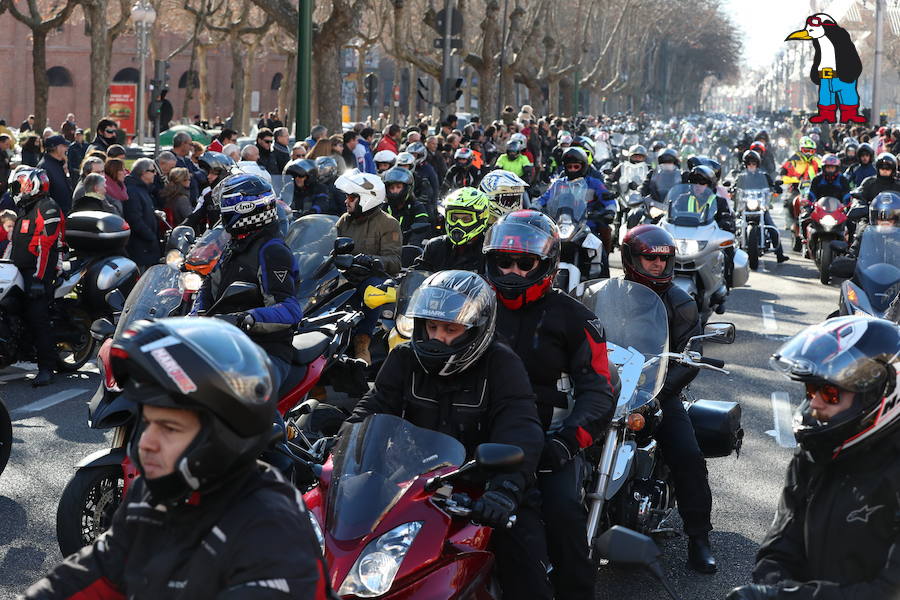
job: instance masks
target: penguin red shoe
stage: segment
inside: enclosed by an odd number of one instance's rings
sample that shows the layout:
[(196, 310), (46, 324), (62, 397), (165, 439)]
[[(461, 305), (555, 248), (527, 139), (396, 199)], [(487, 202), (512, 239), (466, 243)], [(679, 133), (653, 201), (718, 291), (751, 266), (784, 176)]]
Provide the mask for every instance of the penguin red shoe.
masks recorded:
[(818, 114), (810, 117), (809, 120), (810, 123), (835, 123), (837, 119), (836, 112), (837, 114), (837, 105), (824, 105), (818, 104)]
[(840, 105), (841, 116), (840, 121), (843, 123), (865, 123), (867, 119), (863, 116), (858, 114), (858, 105)]

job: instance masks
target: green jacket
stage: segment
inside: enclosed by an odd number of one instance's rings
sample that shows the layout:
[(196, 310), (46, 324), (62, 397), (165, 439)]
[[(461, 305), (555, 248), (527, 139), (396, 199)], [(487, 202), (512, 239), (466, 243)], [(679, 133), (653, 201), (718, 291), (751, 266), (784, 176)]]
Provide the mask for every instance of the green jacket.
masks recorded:
[(353, 238), (355, 245), (355, 251), (380, 259), (384, 266), (385, 271), (392, 275), (399, 273), (401, 266), (400, 256), (402, 241), (401, 229), (398, 221), (380, 209), (376, 209), (359, 217), (353, 217), (345, 212), (339, 219), (336, 226), (338, 236)]

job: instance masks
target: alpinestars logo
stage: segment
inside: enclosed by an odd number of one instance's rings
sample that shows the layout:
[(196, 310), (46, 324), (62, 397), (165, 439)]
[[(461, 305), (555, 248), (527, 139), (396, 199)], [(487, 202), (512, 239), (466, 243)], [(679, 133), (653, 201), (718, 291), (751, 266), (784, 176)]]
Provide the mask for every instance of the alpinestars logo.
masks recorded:
[(869, 517), (878, 510), (882, 508), (885, 505), (878, 505), (870, 508), (868, 505), (864, 505), (864, 506), (856, 510), (850, 512), (847, 516), (846, 521), (849, 523), (857, 522), (868, 523)]

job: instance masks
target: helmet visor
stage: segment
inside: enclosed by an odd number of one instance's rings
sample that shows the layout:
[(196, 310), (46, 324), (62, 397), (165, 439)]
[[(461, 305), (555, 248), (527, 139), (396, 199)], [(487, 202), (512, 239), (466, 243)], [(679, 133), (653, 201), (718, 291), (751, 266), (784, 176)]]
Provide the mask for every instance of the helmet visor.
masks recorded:
[(553, 245), (553, 237), (539, 228), (523, 223), (505, 223), (501, 226), (489, 228), (484, 244), (484, 252), (495, 251), (537, 255), (543, 258), (549, 258)]
[(408, 318), (419, 318), (460, 324), (468, 328), (482, 325), (485, 320), (486, 294), (476, 294), (471, 296), (459, 291), (440, 287), (420, 287), (413, 295), (405, 313)]

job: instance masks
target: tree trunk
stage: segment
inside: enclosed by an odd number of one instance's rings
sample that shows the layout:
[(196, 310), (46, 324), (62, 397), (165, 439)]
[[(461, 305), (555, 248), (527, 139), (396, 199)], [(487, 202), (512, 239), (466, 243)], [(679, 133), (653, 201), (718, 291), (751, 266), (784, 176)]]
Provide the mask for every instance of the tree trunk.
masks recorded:
[(560, 109), (560, 80), (555, 76), (548, 80), (548, 112), (551, 114), (560, 114), (559, 107)]
[(244, 50), (240, 38), (236, 35), (231, 35), (230, 40), (232, 64), (233, 104), (232, 108), (233, 120), (233, 124), (236, 130), (242, 132), (249, 131), (244, 129), (247, 125), (248, 120), (245, 111), (245, 106), (244, 99), (245, 95), (244, 58)]
[[(285, 65), (285, 69), (277, 95), (278, 101), (278, 109), (279, 115), (292, 115), (293, 111), (289, 103), (291, 84), (291, 73), (296, 70), (296, 54), (290, 53), (286, 55)], [(287, 124), (293, 121), (289, 118), (284, 122)]]
[[(90, 90), (90, 125), (95, 126), (107, 113), (110, 73), (111, 51), (107, 34), (106, 13), (106, 2), (90, 2), (82, 4), (82, 9), (90, 27), (90, 69), (91, 73)], [(141, 121), (136, 115), (135, 124)]]
[[(249, 118), (251, 116), (252, 98), (252, 78), (253, 70), (248, 68), (243, 71), (244, 106)], [(254, 64), (256, 54), (258, 47), (258, 37), (253, 38), (257, 40), (250, 44), (245, 44), (244, 61), (245, 66)], [(264, 109), (260, 103), (259, 111), (268, 113), (269, 109)]]
[(408, 68), (409, 74), (409, 81), (407, 101), (407, 112), (411, 124), (418, 124), (417, 101), (417, 70), (415, 65), (410, 64)]
[(208, 120), (210, 115), (209, 105), (211, 97), (208, 84), (208, 72), (207, 49), (205, 45), (197, 43), (196, 46), (196, 54), (199, 83), (199, 92), (198, 90), (199, 99), (201, 120)]
[(185, 89), (185, 94), (182, 107), (182, 115), (189, 118), (193, 117), (190, 108), (190, 103), (194, 96), (194, 82), (193, 73), (195, 70), (197, 55), (198, 42), (195, 37), (191, 44), (191, 53), (187, 73), (187, 79)]
[(32, 51), (33, 69), (34, 97), (35, 130), (39, 135), (47, 125), (47, 110), (49, 91), (46, 63), (46, 42), (47, 32), (32, 30), (32, 41), (33, 47)]
[[(328, 128), (329, 133), (342, 131), (341, 111), (342, 74), (340, 68), (340, 52), (343, 36), (334, 35), (325, 37), (321, 32), (314, 41), (314, 50), (312, 80), (313, 94), (313, 100), (316, 105), (315, 117), (310, 121), (314, 124), (321, 124)], [(306, 132), (300, 132), (305, 136)]]
[(363, 109), (366, 99), (365, 78), (365, 59), (368, 48), (367, 46), (361, 46), (357, 51), (357, 70), (356, 93), (356, 98), (355, 117), (357, 121), (363, 121)]

